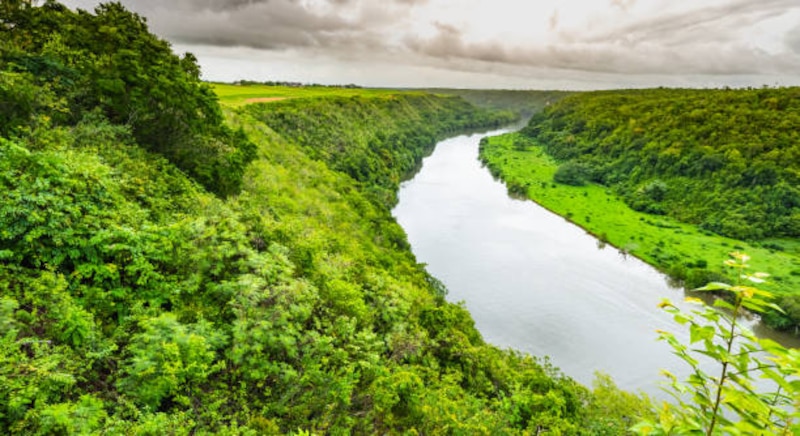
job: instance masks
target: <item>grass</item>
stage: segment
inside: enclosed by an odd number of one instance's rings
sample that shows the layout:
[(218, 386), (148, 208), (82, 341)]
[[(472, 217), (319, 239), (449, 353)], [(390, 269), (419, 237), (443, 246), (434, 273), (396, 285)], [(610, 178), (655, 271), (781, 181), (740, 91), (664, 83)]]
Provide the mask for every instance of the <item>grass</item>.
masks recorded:
[(526, 193), (527, 197), (553, 212), (565, 217), (595, 235), (599, 239), (641, 259), (662, 271), (674, 275), (676, 268), (682, 268), (684, 273), (692, 269), (706, 269), (713, 272), (723, 272), (723, 262), (731, 251), (744, 251), (752, 257), (751, 270), (770, 273), (770, 284), (765, 287), (777, 293), (796, 293), (800, 286), (800, 240), (774, 239), (753, 243), (728, 238), (706, 232), (693, 225), (684, 224), (668, 217), (652, 215), (632, 210), (624, 202), (605, 187), (599, 185), (571, 186), (553, 183), (553, 175), (559, 165), (529, 138), (513, 133), (488, 139), (488, 143), (482, 147), (481, 156), (495, 175), (503, 179), (511, 188)]
[(215, 83), (209, 83), (217, 95), (221, 104), (231, 107), (236, 107), (252, 103), (254, 99), (286, 99), (309, 98), (338, 96), (343, 97), (381, 97), (386, 98), (399, 93), (411, 93), (420, 94), (420, 91), (406, 91), (386, 89), (364, 88), (349, 88), (314, 86), (278, 86), (256, 85), (239, 85)]

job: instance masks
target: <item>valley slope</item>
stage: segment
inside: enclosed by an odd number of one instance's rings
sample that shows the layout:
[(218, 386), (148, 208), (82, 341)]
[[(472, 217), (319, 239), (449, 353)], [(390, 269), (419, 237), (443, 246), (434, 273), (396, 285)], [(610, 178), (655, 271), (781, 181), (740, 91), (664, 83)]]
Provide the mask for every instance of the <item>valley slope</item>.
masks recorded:
[[(223, 109), (208, 84), (203, 83), (193, 55), (175, 56), (167, 43), (150, 34), (143, 19), (113, 2), (90, 12), (74, 12), (53, 1), (39, 7), (17, 1), (0, 11), (0, 230), (0, 432), (26, 434), (274, 434), (306, 431), (323, 434), (418, 433), (527, 434), (545, 431), (566, 434), (620, 433), (649, 410), (646, 402), (616, 389), (606, 377), (592, 390), (580, 385), (543, 360), (485, 344), (464, 307), (444, 301), (445, 289), (414, 260), (403, 232), (388, 212), (399, 181), (443, 136), (509, 121), (509, 114), (481, 111), (458, 98), (389, 91), (295, 98)], [(256, 91), (250, 98), (270, 98), (270, 92)]]

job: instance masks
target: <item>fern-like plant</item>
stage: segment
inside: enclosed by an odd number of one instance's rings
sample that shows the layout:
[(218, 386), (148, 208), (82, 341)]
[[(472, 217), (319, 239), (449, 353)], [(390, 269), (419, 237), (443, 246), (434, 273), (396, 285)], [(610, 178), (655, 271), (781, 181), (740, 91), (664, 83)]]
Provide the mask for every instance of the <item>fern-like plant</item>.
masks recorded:
[[(735, 251), (724, 264), (735, 272), (737, 284), (712, 283), (696, 290), (701, 291), (723, 292), (723, 296), (715, 299), (712, 308), (697, 298), (689, 297), (687, 301), (697, 304), (698, 308), (687, 313), (667, 300), (660, 304), (679, 323), (689, 328), (689, 344), (682, 343), (671, 332), (659, 331), (659, 337), (672, 347), (674, 353), (693, 369), (687, 379), (682, 381), (667, 371), (663, 371), (669, 381), (667, 390), (676, 401), (672, 404), (664, 404), (657, 419), (639, 422), (632, 430), (637, 434), (650, 435), (688, 434), (693, 435), (789, 435), (800, 434), (800, 350), (787, 348), (772, 340), (758, 338), (738, 321), (745, 312), (763, 313), (767, 309), (781, 310), (772, 303), (772, 294), (755, 286), (765, 283), (766, 273), (748, 273), (749, 255)], [(716, 363), (716, 372), (712, 375), (701, 368), (700, 359), (701, 354)], [(766, 382), (756, 383), (763, 378)]]

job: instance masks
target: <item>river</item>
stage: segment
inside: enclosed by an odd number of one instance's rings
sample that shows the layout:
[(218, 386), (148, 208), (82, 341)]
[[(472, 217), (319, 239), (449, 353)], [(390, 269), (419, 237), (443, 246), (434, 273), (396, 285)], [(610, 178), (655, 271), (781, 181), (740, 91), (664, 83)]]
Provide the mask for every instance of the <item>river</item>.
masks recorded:
[(418, 261), (427, 264), (428, 271), (448, 286), (448, 301), (463, 301), (475, 320), (476, 326), (487, 342), (527, 352), (537, 356), (546, 356), (566, 374), (587, 385), (593, 380), (595, 370), (610, 374), (621, 388), (666, 398), (660, 386), (664, 379), (659, 372), (663, 368), (681, 376), (687, 375), (688, 367), (672, 354), (669, 346), (657, 340), (656, 328), (674, 332), (686, 342), (688, 334), (657, 306), (664, 297), (683, 305), (684, 291), (669, 286), (667, 278), (650, 266), (609, 246), (605, 248), (582, 229), (530, 201), (510, 199), (502, 182), (495, 180), (478, 160), (478, 144), (481, 137), (506, 132), (496, 131), (479, 135), (461, 136), (441, 141), (415, 176), (401, 185), (398, 204), (392, 213), (405, 230)]

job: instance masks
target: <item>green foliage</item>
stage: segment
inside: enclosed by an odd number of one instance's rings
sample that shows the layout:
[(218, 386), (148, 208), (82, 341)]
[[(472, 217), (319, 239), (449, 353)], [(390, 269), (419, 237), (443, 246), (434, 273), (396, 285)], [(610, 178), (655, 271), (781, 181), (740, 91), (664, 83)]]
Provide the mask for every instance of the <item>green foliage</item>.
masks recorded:
[(662, 216), (665, 212), (662, 202), (666, 197), (669, 191), (666, 183), (660, 180), (656, 179), (644, 184), (633, 193), (626, 196), (628, 203), (632, 209), (643, 212)]
[(443, 300), (446, 290), (417, 263), (388, 208), (403, 177), (412, 170), (437, 138), (472, 128), (495, 126), (511, 118), (476, 109), (459, 98), (397, 93), (286, 101), (277, 105), (248, 107), (223, 115), (208, 87), (200, 83), (195, 59), (171, 55), (168, 44), (149, 34), (143, 19), (112, 2), (91, 13), (71, 11), (51, 0), (38, 8), (24, 2), (0, 3), (0, 92), (5, 106), (0, 119), (0, 373), (0, 433), (25, 434), (370, 434), (374, 433), (585, 434), (584, 428), (627, 425), (628, 406), (610, 405), (598, 415), (593, 394), (541, 360), (485, 345), (466, 310)]
[[(800, 274), (795, 274), (800, 264), (800, 247), (794, 238), (775, 238), (748, 242), (713, 234), (700, 226), (685, 223), (667, 215), (670, 198), (686, 186), (676, 186), (676, 179), (649, 179), (641, 184), (625, 188), (624, 192), (617, 193), (611, 188), (595, 182), (582, 186), (556, 185), (550, 182), (561, 164), (544, 151), (548, 148), (536, 139), (516, 133), (485, 139), (481, 144), (480, 157), (494, 175), (503, 179), (511, 192), (524, 194), (546, 208), (567, 217), (599, 238), (604, 243), (608, 243), (649, 263), (668, 275), (678, 284), (693, 288), (712, 281), (729, 281), (719, 266), (725, 258), (721, 255), (736, 247), (754, 254), (756, 268), (769, 273), (775, 278), (773, 288), (777, 295), (776, 301), (784, 312), (770, 311), (762, 318), (770, 327), (796, 332), (800, 331), (800, 311), (796, 310), (795, 297), (800, 290)], [(743, 216), (723, 218), (729, 222)]]
[[(638, 210), (668, 215), (719, 234), (740, 239), (757, 239), (776, 236), (797, 237), (798, 221), (800, 206), (798, 145), (800, 138), (794, 126), (800, 123), (799, 88), (734, 90), (693, 90), (667, 89), (610, 91), (574, 94), (560, 100), (535, 116), (522, 132), (543, 145), (548, 153), (559, 161), (579, 162), (592, 170), (593, 178), (621, 194), (631, 206)], [(668, 189), (653, 191), (654, 183), (663, 183)]]
[(584, 165), (580, 163), (571, 161), (560, 165), (553, 176), (553, 180), (558, 183), (574, 186), (583, 186), (590, 180), (590, 170)]
[(40, 425), (36, 432), (38, 434), (89, 434), (101, 431), (101, 426), (107, 418), (102, 401), (90, 395), (82, 395), (77, 403), (62, 403), (48, 406), (40, 412)]
[(189, 326), (181, 324), (172, 313), (164, 313), (154, 318), (147, 318), (140, 322), (141, 332), (133, 336), (127, 349), (130, 356), (122, 369), (124, 375), (119, 382), (120, 391), (152, 410), (158, 410), (165, 399), (169, 398), (173, 402), (186, 406), (197, 400), (201, 386), (205, 383), (210, 375), (224, 368), (224, 363), (216, 359), (215, 350), (225, 345), (224, 337), (205, 321)]
[(333, 169), (343, 172), (365, 185), (373, 200), (389, 206), (396, 202), (394, 191), (401, 180), (409, 174), (437, 141), (456, 132), (472, 129), (496, 127), (513, 121), (513, 116), (507, 113), (493, 113), (476, 109), (458, 97), (438, 97), (424, 94), (396, 93), (369, 97), (361, 96), (320, 98), (312, 100), (292, 99), (246, 106), (244, 110), (258, 120), (267, 124), (278, 133), (302, 146), (312, 158), (323, 161)]
[[(732, 301), (722, 298), (716, 299), (714, 305), (717, 309), (706, 306), (700, 299), (690, 298), (702, 308), (686, 313), (667, 301), (661, 305), (679, 323), (688, 327), (690, 335), (689, 344), (682, 343), (671, 332), (659, 331), (660, 339), (666, 341), (672, 348), (674, 353), (692, 367), (692, 373), (686, 381), (678, 381), (674, 375), (664, 371), (670, 382), (669, 391), (676, 401), (676, 406), (664, 405), (657, 420), (645, 420), (636, 425), (635, 431), (640, 434), (664, 435), (669, 434), (761, 434), (788, 435), (800, 432), (800, 353), (796, 350), (788, 349), (769, 339), (760, 339), (739, 324), (739, 317), (746, 311), (762, 313), (768, 308), (779, 310), (770, 302), (771, 294), (753, 286), (764, 282), (762, 273), (751, 274), (747, 272), (749, 257), (736, 251), (726, 264), (745, 282), (734, 285), (712, 282), (698, 291), (726, 292)], [(698, 359), (701, 355), (712, 360), (719, 374), (709, 374)], [(766, 392), (755, 384), (761, 378), (772, 383)]]
[(83, 11), (73, 12), (52, 0), (39, 7), (33, 7), (25, 3), (0, 10), (3, 24), (0, 33), (5, 42), (0, 48), (0, 134), (20, 134), (36, 120), (38, 115), (47, 115), (56, 125), (74, 125), (91, 112), (101, 112), (112, 124), (128, 126), (137, 143), (166, 157), (211, 191), (223, 196), (238, 192), (245, 165), (254, 158), (255, 147), (242, 134), (232, 131), (224, 124), (221, 110), (210, 87), (200, 81), (200, 72), (194, 57), (190, 53), (180, 57), (173, 54), (168, 43), (149, 33), (144, 18), (126, 10), (119, 2), (99, 5), (92, 14)]
[(592, 386), (593, 393), (589, 408), (590, 413), (597, 417), (591, 421), (593, 427), (586, 429), (592, 435), (613, 435), (626, 434), (634, 424), (644, 420), (655, 418), (654, 409), (651, 401), (648, 397), (639, 396), (618, 389), (610, 376), (597, 372)]
[(0, 71), (0, 135), (7, 136), (24, 132), (26, 128), (30, 129), (40, 120), (40, 116), (48, 113), (59, 112), (58, 102), (48, 86), (38, 86), (34, 81), (33, 75), (29, 73), (20, 73), (9, 71)]

